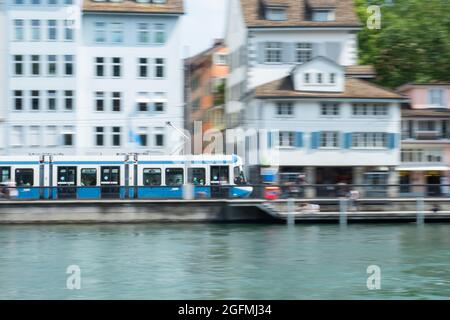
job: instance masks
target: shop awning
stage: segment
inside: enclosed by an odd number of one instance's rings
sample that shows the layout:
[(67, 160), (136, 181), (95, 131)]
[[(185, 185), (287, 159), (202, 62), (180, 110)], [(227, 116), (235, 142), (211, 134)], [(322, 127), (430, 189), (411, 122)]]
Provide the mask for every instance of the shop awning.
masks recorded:
[(450, 169), (448, 166), (400, 166), (396, 168), (396, 171), (449, 171)]

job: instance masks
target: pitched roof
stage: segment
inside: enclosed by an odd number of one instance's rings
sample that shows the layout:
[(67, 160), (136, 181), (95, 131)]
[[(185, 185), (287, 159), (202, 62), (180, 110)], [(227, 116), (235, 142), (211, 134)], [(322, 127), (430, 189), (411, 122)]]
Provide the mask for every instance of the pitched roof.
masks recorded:
[(83, 7), (83, 12), (105, 12), (128, 13), (149, 13), (172, 14), (184, 14), (183, 0), (166, 0), (166, 3), (162, 4), (150, 3), (139, 3), (134, 0), (123, 0), (120, 2), (98, 2), (91, 0), (84, 0)]
[(417, 87), (425, 87), (430, 86), (428, 87), (435, 86), (450, 86), (450, 82), (436, 81), (430, 81), (432, 82), (422, 83), (407, 83), (397, 88), (397, 91), (401, 92), (402, 91), (408, 90)]
[(338, 98), (361, 99), (406, 99), (406, 97), (388, 89), (383, 88), (364, 80), (347, 77), (345, 83), (345, 88), (343, 92), (324, 92), (298, 91), (294, 90), (293, 82), (291, 77), (287, 75), (287, 77), (264, 84), (255, 88), (254, 95), (257, 98)]
[(345, 71), (346, 75), (359, 77), (357, 76), (368, 77), (374, 77), (376, 76), (376, 72), (373, 66), (371, 65), (350, 65), (352, 66), (347, 66)]
[[(360, 27), (361, 24), (356, 14), (352, 0), (341, 0), (337, 1), (327, 0), (315, 0), (311, 1), (305, 0), (238, 0), (240, 1), (245, 23), (249, 27)], [(311, 21), (309, 17), (309, 7), (315, 7), (335, 2), (336, 11), (335, 13), (336, 21)], [(264, 6), (268, 3), (273, 5), (280, 4), (284, 4), (288, 6), (287, 11), (287, 19), (282, 21), (274, 21), (265, 19), (264, 14)]]
[(411, 109), (409, 108), (407, 109), (403, 109), (402, 112), (402, 117), (442, 117), (446, 118), (450, 117), (450, 109), (440, 108), (415, 109)]

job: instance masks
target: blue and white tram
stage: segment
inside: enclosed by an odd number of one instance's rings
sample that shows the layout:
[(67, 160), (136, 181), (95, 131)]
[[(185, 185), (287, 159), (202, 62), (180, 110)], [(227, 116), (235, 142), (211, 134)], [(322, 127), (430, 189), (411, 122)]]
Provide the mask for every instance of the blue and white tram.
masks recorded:
[(0, 157), (0, 184), (13, 183), (17, 187), (19, 199), (106, 199), (110, 198), (123, 199), (179, 199), (183, 197), (184, 187), (187, 183), (193, 185), (195, 198), (202, 198), (242, 198), (250, 196), (253, 188), (246, 184), (242, 161), (238, 156), (215, 156), (207, 155), (185, 156), (160, 156), (126, 155), (124, 156), (17, 156)]

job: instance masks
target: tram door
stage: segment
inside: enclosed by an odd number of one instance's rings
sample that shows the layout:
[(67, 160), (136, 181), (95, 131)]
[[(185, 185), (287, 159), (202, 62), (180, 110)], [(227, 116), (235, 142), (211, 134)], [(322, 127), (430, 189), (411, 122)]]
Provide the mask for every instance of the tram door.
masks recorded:
[(120, 167), (116, 166), (117, 167), (104, 166), (106, 167), (101, 167), (101, 198), (120, 198)]
[(230, 181), (229, 180), (229, 166), (211, 166), (210, 170), (211, 192), (211, 198), (228, 198)]
[(76, 167), (57, 167), (57, 181), (58, 199), (67, 199), (76, 198), (76, 183), (77, 179), (76, 171)]

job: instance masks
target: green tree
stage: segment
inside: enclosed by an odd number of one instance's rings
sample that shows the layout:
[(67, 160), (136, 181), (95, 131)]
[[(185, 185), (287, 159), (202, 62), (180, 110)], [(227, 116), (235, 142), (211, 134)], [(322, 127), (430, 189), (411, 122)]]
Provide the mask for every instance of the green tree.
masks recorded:
[[(376, 82), (382, 85), (393, 88), (408, 82), (450, 81), (450, 5), (449, 0), (393, 0), (393, 4), (387, 5), (387, 1), (355, 0), (357, 12), (363, 24), (363, 30), (358, 34), (360, 55), (358, 60), (362, 64), (373, 64), (377, 72)], [(367, 9), (371, 5), (381, 5), (381, 30), (371, 30), (367, 28), (366, 22), (369, 16)]]

